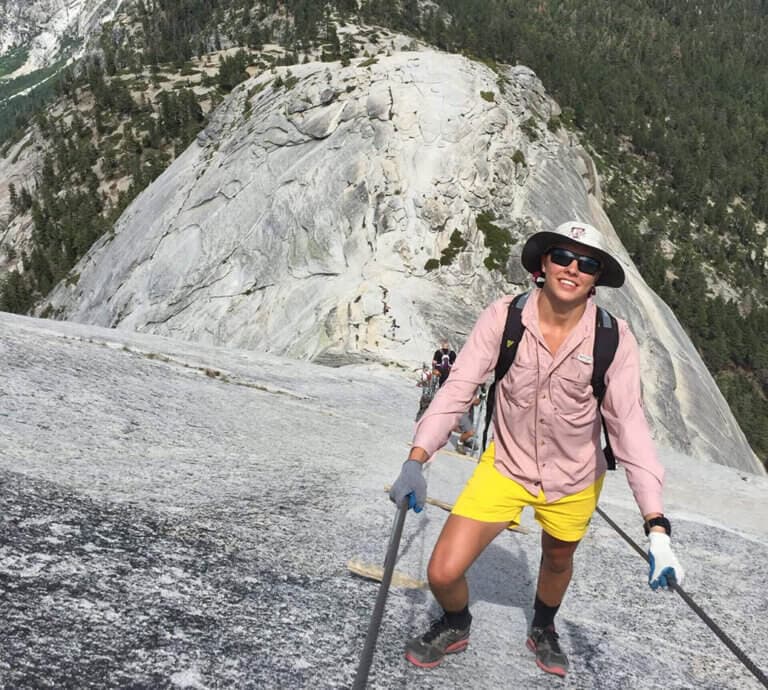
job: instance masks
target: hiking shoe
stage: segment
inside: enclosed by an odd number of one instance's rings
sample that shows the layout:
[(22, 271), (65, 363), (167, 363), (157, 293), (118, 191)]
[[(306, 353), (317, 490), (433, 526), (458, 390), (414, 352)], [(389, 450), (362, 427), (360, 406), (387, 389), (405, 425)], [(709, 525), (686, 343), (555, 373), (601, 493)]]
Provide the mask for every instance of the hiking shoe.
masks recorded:
[(526, 644), (528, 648), (536, 654), (536, 663), (543, 671), (563, 677), (567, 674), (569, 666), (568, 658), (561, 650), (558, 637), (553, 624), (545, 628), (532, 628)]
[(468, 646), (470, 625), (462, 629), (456, 629), (449, 626), (444, 615), (440, 618), (434, 621), (427, 632), (420, 637), (413, 638), (407, 643), (405, 657), (409, 661), (415, 665), (424, 668), (433, 668), (442, 662), (446, 654), (461, 652)]

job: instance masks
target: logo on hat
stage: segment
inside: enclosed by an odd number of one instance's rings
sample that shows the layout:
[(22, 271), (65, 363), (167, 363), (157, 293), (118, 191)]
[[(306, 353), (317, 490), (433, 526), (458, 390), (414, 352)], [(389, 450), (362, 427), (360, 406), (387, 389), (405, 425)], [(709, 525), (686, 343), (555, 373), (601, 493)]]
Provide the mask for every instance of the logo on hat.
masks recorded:
[(577, 226), (572, 226), (569, 230), (569, 236), (574, 239), (579, 239), (583, 237), (586, 231), (585, 228)]

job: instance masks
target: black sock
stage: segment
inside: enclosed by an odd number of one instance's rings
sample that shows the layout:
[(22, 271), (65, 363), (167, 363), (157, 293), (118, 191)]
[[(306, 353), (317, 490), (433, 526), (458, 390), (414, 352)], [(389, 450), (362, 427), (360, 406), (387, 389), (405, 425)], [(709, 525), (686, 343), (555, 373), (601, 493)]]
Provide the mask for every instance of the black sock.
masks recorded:
[(464, 629), (470, 625), (472, 619), (468, 605), (458, 612), (450, 612), (446, 610), (444, 611), (446, 620), (451, 628), (458, 629)]
[(536, 594), (534, 605), (534, 617), (532, 627), (543, 628), (553, 625), (555, 616), (560, 606), (549, 606), (540, 600)]

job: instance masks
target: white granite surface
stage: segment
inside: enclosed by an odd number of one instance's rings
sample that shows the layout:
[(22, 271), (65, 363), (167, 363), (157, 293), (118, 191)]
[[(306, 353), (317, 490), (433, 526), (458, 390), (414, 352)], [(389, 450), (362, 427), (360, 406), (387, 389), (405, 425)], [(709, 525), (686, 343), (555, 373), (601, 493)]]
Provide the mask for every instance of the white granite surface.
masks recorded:
[[(356, 366), (333, 369), (263, 354), (204, 346), (147, 335), (0, 314), (0, 685), (4, 688), (347, 688), (353, 678), (378, 587), (346, 572), (350, 557), (381, 564), (395, 511), (382, 488), (394, 479), (405, 455), (419, 398), (415, 379), (382, 367)], [(577, 553), (575, 578), (559, 616), (562, 641), (572, 660), (572, 673), (563, 681), (541, 674), (524, 645), (539, 555), (537, 526), (526, 516), (530, 534), (504, 533), (471, 568), (473, 631), (469, 649), (428, 673), (403, 661), (403, 642), (423, 628), (435, 606), (426, 592), (391, 591), (370, 678), (370, 688), (759, 688), (757, 681), (676, 595), (650, 592), (644, 562), (598, 517)], [(674, 545), (689, 574), (685, 589), (764, 671), (768, 669), (768, 621), (765, 617), (768, 562), (768, 479), (661, 449), (668, 472), (667, 511), (675, 523)], [(423, 579), (428, 556), (446, 514), (432, 507), (407, 519), (398, 570)], [(620, 470), (608, 478), (600, 506), (642, 544), (639, 516)], [(429, 470), (429, 495), (452, 502), (473, 467), (453, 454), (444, 453)]]

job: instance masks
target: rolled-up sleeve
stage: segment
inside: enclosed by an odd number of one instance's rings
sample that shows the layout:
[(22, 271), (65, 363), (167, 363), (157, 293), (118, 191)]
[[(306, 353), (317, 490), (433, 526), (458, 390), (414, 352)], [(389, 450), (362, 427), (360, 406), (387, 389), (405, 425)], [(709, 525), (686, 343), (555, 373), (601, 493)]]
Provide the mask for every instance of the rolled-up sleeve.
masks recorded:
[(605, 376), (606, 391), (602, 406), (602, 411), (612, 449), (617, 461), (625, 468), (628, 482), (642, 515), (664, 511), (662, 498), (664, 469), (659, 460), (642, 404), (639, 349), (635, 338), (625, 322), (621, 321), (619, 343), (614, 359)]
[(467, 341), (459, 353), (447, 379), (416, 426), (414, 436), (413, 445), (423, 448), (430, 457), (445, 444), (461, 416), (467, 411), (476, 393), (477, 387), (486, 381), (495, 368), (509, 305), (513, 298), (506, 296), (494, 302), (483, 311), (474, 326)]

